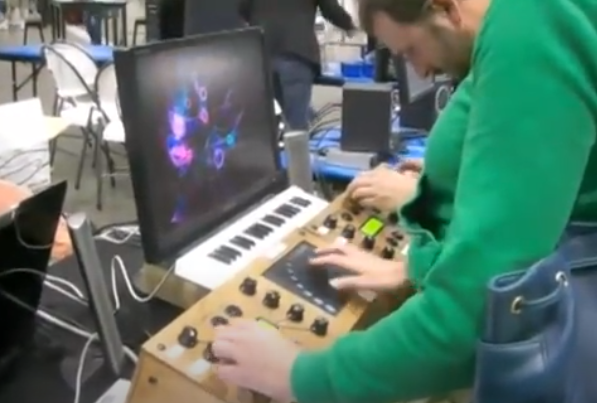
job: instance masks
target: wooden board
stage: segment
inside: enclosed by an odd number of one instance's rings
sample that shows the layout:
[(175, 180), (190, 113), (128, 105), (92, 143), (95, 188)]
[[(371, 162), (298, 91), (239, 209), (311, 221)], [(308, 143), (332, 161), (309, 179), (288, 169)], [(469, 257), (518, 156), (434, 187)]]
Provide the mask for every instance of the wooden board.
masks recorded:
[[(303, 241), (320, 248), (328, 242), (315, 235), (301, 230), (288, 237), (279, 247), (273, 248), (270, 256), (258, 259), (237, 276), (199, 301), (151, 339), (143, 346), (136, 376), (128, 399), (128, 403), (162, 403), (170, 400), (179, 403), (203, 402), (258, 403), (262, 397), (223, 383), (214, 375), (211, 363), (206, 359), (205, 352), (214, 336), (214, 326), (211, 320), (216, 316), (228, 318), (227, 308), (231, 305), (241, 308), (243, 317), (263, 320), (268, 324), (275, 326), (279, 332), (306, 349), (317, 349), (327, 346), (340, 336), (354, 329), (363, 328), (371, 322), (375, 304), (370, 303), (356, 293), (346, 294), (346, 304), (334, 315), (298, 295), (293, 294), (264, 277), (264, 272)], [(197, 330), (198, 340), (194, 347), (186, 348), (180, 345), (178, 339), (181, 332), (187, 325)], [(304, 318), (299, 324), (287, 321), (286, 314), (291, 305), (299, 302), (304, 308)], [(319, 336), (310, 331), (310, 327), (315, 318), (324, 318), (329, 322), (326, 336)], [(265, 307), (262, 300), (268, 291), (277, 291), (281, 297), (279, 307), (272, 309)], [(257, 281), (256, 293), (251, 296), (243, 294), (239, 288), (247, 276)]]
[[(388, 219), (388, 214), (384, 214), (369, 208), (364, 208), (348, 201), (345, 194), (339, 196), (324, 210), (306, 225), (304, 229), (315, 234), (330, 243), (334, 242), (343, 237), (342, 232), (348, 226), (354, 227), (355, 231), (355, 237), (348, 241), (361, 247), (365, 236), (361, 229), (366, 222), (371, 219), (377, 219), (383, 223), (383, 227), (380, 232), (374, 236), (375, 244), (371, 252), (379, 256), (382, 254), (382, 250), (386, 247), (394, 249), (394, 260), (402, 260), (404, 248), (406, 247), (407, 241), (404, 235), (392, 220)], [(326, 227), (325, 222), (330, 217), (336, 220), (335, 228)]]

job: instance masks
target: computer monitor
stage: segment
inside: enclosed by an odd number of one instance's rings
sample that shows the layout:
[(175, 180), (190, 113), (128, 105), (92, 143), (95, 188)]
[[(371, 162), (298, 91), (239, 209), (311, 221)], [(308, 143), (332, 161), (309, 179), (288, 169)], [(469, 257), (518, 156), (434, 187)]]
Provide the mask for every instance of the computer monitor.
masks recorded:
[[(0, 292), (0, 322), (2, 326), (0, 333), (0, 376), (9, 369), (33, 335), (35, 323), (35, 312), (40, 302), (43, 280), (50, 258), (55, 236), (62, 210), (67, 187), (64, 181), (46, 189), (32, 196), (0, 215)], [(14, 269), (27, 269), (19, 272), (6, 273)]]
[(153, 264), (170, 263), (228, 220), (232, 219), (269, 194), (278, 192), (287, 186), (287, 176), (279, 161), (270, 69), (266, 57), (262, 31), (257, 27), (150, 44), (116, 53), (115, 59), (127, 149), (143, 247), (146, 261)]

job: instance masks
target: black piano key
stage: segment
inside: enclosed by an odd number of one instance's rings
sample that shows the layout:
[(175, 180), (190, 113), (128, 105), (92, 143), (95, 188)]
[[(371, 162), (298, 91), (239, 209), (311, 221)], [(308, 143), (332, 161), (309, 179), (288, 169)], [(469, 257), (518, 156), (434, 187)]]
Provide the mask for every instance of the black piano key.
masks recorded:
[(222, 263), (227, 264), (231, 264), (233, 260), (229, 258), (230, 257), (224, 255), (217, 250), (212, 252), (208, 255), (208, 256)]
[(257, 227), (254, 225), (245, 230), (244, 233), (245, 233), (254, 237), (260, 240), (264, 239), (267, 235), (267, 233), (265, 233)]
[(267, 215), (262, 218), (263, 221), (276, 227), (278, 227), (282, 226), (285, 222), (285, 220), (279, 217), (278, 217), (271, 215)]
[(300, 197), (293, 197), (290, 201), (295, 204), (301, 207), (307, 207), (311, 205), (311, 201), (308, 200)]
[(239, 235), (234, 238), (237, 239), (241, 242), (252, 248), (253, 247), (256, 245), (256, 242), (248, 238)]
[(233, 245), (246, 250), (250, 250), (254, 245), (255, 244), (251, 241), (246, 239), (247, 238), (239, 237), (238, 236), (233, 238), (228, 241)]
[(222, 245), (218, 250), (222, 252), (224, 254), (231, 257), (234, 260), (242, 256), (242, 253), (232, 248), (225, 245)]
[(288, 204), (284, 204), (275, 209), (274, 212), (286, 218), (291, 218), (295, 216), (298, 212), (299, 211), (293, 208), (289, 205)]
[(260, 223), (259, 223), (254, 224), (254, 225), (258, 231), (259, 231), (265, 234), (265, 235), (269, 235), (270, 233), (274, 232), (273, 228), (270, 227)]

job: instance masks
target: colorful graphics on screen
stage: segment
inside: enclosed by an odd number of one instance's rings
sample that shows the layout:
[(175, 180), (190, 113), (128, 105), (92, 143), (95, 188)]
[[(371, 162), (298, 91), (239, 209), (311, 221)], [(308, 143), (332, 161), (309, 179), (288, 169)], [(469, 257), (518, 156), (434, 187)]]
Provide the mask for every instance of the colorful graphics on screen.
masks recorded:
[(182, 221), (188, 208), (188, 202), (184, 186), (191, 186), (203, 176), (223, 169), (226, 165), (227, 153), (234, 148), (238, 141), (238, 128), (243, 115), (243, 109), (237, 107), (234, 90), (229, 89), (223, 92), (211, 94), (209, 84), (194, 78), (183, 84), (174, 95), (167, 111), (168, 133), (165, 139), (165, 146), (169, 162), (176, 171), (182, 184), (171, 220), (174, 223)]

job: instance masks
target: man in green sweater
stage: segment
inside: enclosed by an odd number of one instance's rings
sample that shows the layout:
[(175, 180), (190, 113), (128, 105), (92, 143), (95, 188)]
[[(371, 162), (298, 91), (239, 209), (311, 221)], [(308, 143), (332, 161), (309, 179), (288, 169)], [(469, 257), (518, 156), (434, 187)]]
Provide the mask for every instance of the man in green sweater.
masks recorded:
[(593, 0), (359, 0), (361, 24), (394, 52), (405, 54), (421, 75), (443, 72), (464, 78), (446, 110), (441, 115), (430, 136), (424, 164), (415, 197), (401, 209), (402, 224), (410, 234), (411, 241), (406, 264), (389, 263), (353, 248), (327, 251), (313, 263), (337, 263), (360, 274), (370, 288), (392, 288), (407, 275), (421, 290), (400, 308), (365, 331), (349, 333), (322, 351), (303, 351), (274, 331), (267, 331), (250, 322), (241, 321), (220, 329), (213, 346), (216, 355), (226, 360), (217, 368), (223, 380), (259, 391), (280, 401), (307, 403), (394, 403), (434, 397), (443, 402), (467, 401), (450, 393), (473, 386), (475, 346), (483, 325), (486, 285), (493, 276), (525, 267), (552, 252), (569, 220), (597, 221), (597, 152), (594, 147), (597, 121), (597, 2)]

